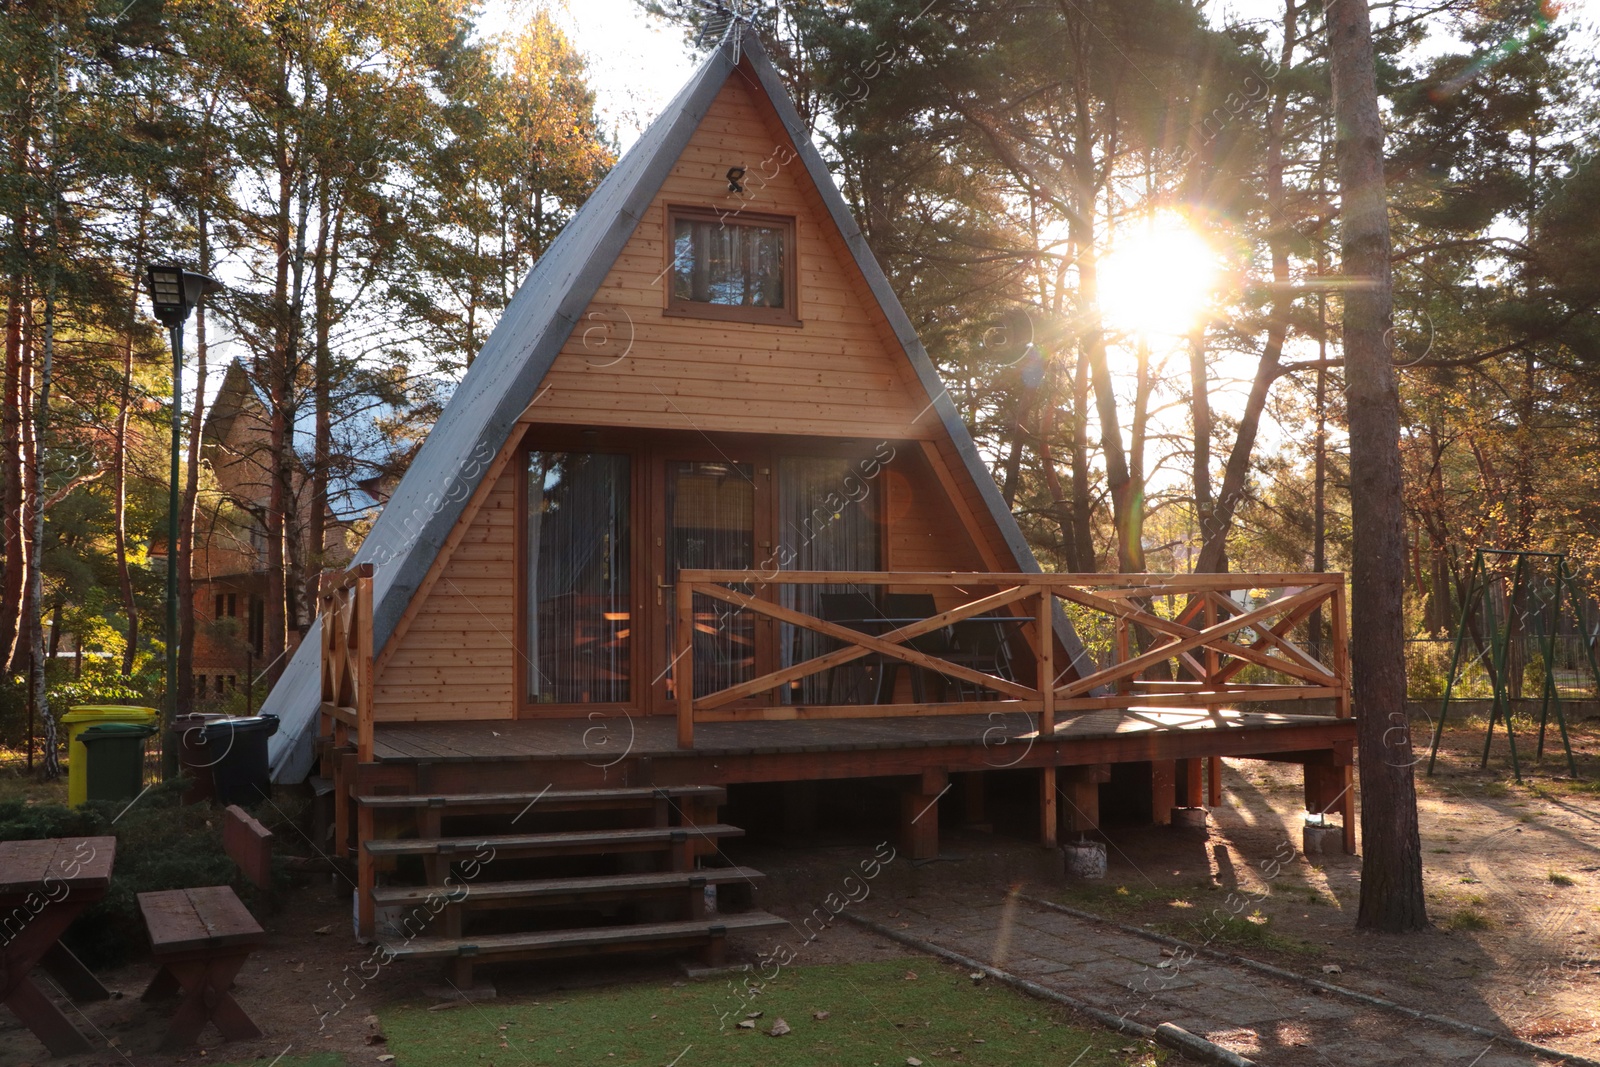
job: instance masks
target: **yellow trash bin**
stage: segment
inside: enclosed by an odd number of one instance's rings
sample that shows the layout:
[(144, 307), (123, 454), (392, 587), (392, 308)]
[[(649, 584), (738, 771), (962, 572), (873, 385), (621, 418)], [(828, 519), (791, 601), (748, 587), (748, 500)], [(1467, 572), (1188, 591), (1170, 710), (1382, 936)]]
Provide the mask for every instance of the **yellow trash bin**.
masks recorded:
[(79, 738), (80, 732), (89, 727), (110, 722), (152, 726), (158, 726), (159, 713), (156, 709), (134, 706), (102, 705), (74, 706), (59, 722), (67, 727), (69, 740), (68, 759), (68, 804), (76, 807), (86, 802), (88, 796), (87, 759), (86, 751)]

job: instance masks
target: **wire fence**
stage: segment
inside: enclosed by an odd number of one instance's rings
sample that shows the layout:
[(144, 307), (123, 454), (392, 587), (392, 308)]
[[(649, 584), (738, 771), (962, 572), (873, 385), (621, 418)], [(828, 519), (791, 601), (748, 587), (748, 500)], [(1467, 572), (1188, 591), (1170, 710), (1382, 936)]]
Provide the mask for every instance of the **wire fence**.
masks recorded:
[[(1556, 691), (1562, 699), (1597, 699), (1596, 682), (1590, 656), (1591, 637), (1571, 632), (1544, 638), (1530, 634), (1513, 640), (1508, 660), (1507, 685), (1512, 699), (1538, 699), (1543, 695), (1546, 672), (1552, 673)], [(1414, 700), (1440, 700), (1444, 695), (1457, 642), (1455, 638), (1416, 638), (1406, 641), (1408, 697)], [(1494, 695), (1491, 650), (1487, 647), (1480, 648), (1470, 639), (1462, 643), (1460, 660), (1456, 667), (1451, 699), (1491, 699)], [(1551, 649), (1550, 663), (1546, 664), (1546, 646)]]

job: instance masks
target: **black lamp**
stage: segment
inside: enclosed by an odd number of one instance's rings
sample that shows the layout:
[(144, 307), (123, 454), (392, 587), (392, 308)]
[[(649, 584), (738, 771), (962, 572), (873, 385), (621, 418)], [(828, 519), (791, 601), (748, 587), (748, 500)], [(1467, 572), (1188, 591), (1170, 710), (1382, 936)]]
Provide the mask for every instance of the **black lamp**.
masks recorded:
[[(205, 296), (221, 291), (224, 286), (208, 276), (168, 263), (155, 263), (148, 268), (147, 279), (154, 315), (169, 331), (173, 360), (171, 451), (166, 596), (166, 699), (169, 731), (178, 708), (178, 543), (180, 500), (180, 453), (182, 432), (182, 349), (183, 327), (191, 312)], [(176, 773), (176, 748), (169, 743), (163, 745), (163, 777), (170, 777)]]

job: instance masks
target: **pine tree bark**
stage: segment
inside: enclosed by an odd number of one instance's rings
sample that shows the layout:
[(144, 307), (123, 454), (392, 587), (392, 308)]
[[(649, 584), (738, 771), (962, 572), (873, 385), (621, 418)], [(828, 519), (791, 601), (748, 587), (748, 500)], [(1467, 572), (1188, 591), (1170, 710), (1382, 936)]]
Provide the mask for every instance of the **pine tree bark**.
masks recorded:
[[(179, 568), (178, 576), (179, 630), (177, 710), (181, 714), (192, 712), (196, 688), (194, 682), (194, 648), (197, 622), (194, 598), (195, 520), (204, 418), (208, 363), (207, 314), (205, 303), (201, 302), (195, 310), (196, 333), (194, 391), (187, 430), (187, 461), (183, 494), (180, 504), (176, 554)], [(202, 207), (197, 214), (198, 250), (198, 271), (209, 276), (211, 268), (207, 212)]]
[(1413, 769), (1415, 761), (1405, 708), (1402, 596), (1406, 579), (1397, 383), (1388, 341), (1392, 317), (1391, 255), (1383, 161), (1383, 129), (1378, 105), (1369, 10), (1366, 0), (1339, 0), (1327, 7), (1340, 203), (1341, 272), (1351, 284), (1344, 299), (1343, 327), (1351, 464), (1354, 707), (1358, 717), (1363, 867), (1357, 927), (1390, 932), (1417, 930), (1427, 926)]
[(0, 457), (0, 477), (3, 481), (0, 502), (4, 525), (4, 571), (0, 578), (0, 668), (11, 664), (20, 632), (25, 584), (26, 554), (22, 443), (22, 324), (25, 288), (19, 264), (10, 278), (8, 286), (3, 380), (0, 384), (0, 437), (3, 441), (3, 453)]

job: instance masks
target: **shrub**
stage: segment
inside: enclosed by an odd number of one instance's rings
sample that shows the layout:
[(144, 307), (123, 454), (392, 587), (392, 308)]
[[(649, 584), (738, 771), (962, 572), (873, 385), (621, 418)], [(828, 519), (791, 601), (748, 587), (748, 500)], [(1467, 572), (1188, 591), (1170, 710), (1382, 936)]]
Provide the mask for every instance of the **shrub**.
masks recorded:
[(116, 836), (117, 848), (110, 890), (105, 898), (87, 907), (62, 939), (89, 967), (116, 966), (145, 952), (147, 943), (136, 897), (142, 892), (212, 885), (233, 885), (248, 905), (270, 905), (273, 901), (243, 881), (221, 844), (221, 812), (206, 805), (180, 805), (184, 782), (175, 780), (154, 786), (135, 802), (91, 802), (79, 808), (14, 801), (0, 802), (0, 840), (37, 839), (55, 837)]

